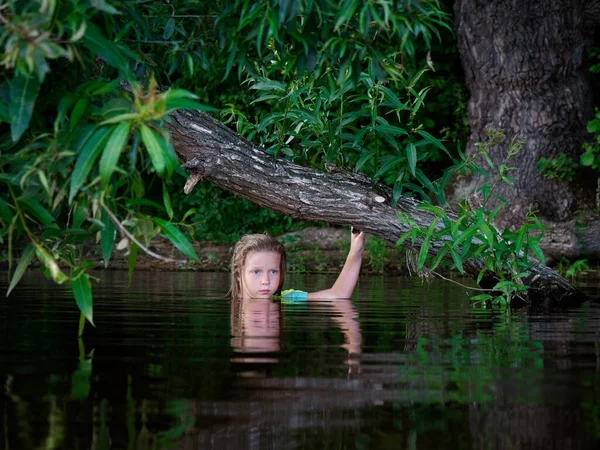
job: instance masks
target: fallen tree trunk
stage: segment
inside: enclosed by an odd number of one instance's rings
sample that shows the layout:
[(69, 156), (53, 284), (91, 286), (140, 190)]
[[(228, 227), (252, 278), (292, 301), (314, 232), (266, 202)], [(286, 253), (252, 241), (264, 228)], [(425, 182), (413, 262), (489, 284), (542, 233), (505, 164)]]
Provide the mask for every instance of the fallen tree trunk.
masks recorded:
[[(391, 191), (374, 183), (362, 175), (344, 172), (328, 173), (305, 167), (283, 160), (276, 160), (261, 149), (241, 137), (217, 120), (201, 112), (181, 111), (172, 114), (168, 126), (175, 149), (182, 163), (182, 167), (191, 174), (185, 189), (188, 193), (201, 178), (254, 203), (297, 219), (321, 221), (339, 225), (354, 226), (395, 244), (410, 227), (399, 220), (397, 214), (402, 211), (421, 227), (428, 227), (434, 216), (429, 212), (418, 209), (420, 202), (414, 198), (401, 197), (396, 206), (390, 206)], [(531, 273), (523, 282), (531, 288), (526, 301), (530, 304), (547, 304), (557, 306), (567, 306), (580, 303), (586, 298), (582, 293), (551, 269), (535, 261)], [(484, 264), (481, 260), (471, 259), (463, 264), (465, 272), (476, 278)], [(430, 253), (436, 254), (445, 243), (441, 240), (431, 242)], [(482, 281), (482, 287), (491, 287), (495, 283), (492, 275)], [(416, 241), (414, 248), (417, 252), (421, 242)], [(411, 242), (405, 241), (405, 246), (411, 246)]]

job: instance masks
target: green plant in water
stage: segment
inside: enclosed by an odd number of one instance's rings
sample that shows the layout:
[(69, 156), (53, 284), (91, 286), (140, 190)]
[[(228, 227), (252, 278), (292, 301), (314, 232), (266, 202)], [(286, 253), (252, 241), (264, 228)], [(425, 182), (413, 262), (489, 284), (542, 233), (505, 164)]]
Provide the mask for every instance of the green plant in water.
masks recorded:
[(587, 263), (587, 259), (581, 259), (571, 262), (568, 258), (564, 257), (558, 262), (556, 268), (557, 272), (562, 276), (567, 279), (571, 279), (572, 282), (578, 274), (583, 271), (590, 270), (590, 267)]
[[(488, 305), (508, 306), (515, 297), (523, 297), (527, 290), (521, 279), (527, 276), (531, 264), (528, 260), (529, 251), (543, 263), (544, 257), (539, 246), (543, 233), (543, 227), (531, 209), (527, 214), (523, 225), (516, 232), (505, 229), (502, 233), (495, 228), (494, 222), (499, 212), (506, 204), (502, 201), (493, 211), (486, 208), (499, 182), (513, 183), (508, 173), (515, 168), (508, 166), (510, 159), (522, 149), (522, 143), (512, 140), (509, 145), (507, 156), (497, 169), (498, 173), (494, 181), (483, 186), (480, 191), (484, 200), (480, 206), (464, 201), (459, 206), (459, 212), (456, 220), (451, 219), (445, 209), (428, 203), (421, 204), (420, 209), (431, 212), (433, 219), (428, 227), (420, 227), (408, 216), (400, 213), (398, 218), (412, 228), (400, 238), (397, 245), (401, 244), (409, 238), (413, 244), (420, 242), (421, 246), (414, 265), (417, 271), (433, 272), (449, 256), (458, 270), (463, 273), (463, 262), (474, 257), (482, 261), (483, 266), (477, 278), (478, 284), (484, 279), (493, 280), (494, 285), (484, 293), (471, 298), (474, 303), (479, 303), (484, 307)], [(488, 141), (478, 145), (480, 151), (467, 160), (461, 153), (462, 162), (451, 169), (457, 171), (467, 169), (489, 174), (474, 162), (479, 157), (483, 157), (491, 169), (496, 169), (488, 154), (489, 148), (504, 141), (503, 132), (488, 132)], [(433, 258), (429, 256), (431, 244), (433, 240), (443, 243)]]

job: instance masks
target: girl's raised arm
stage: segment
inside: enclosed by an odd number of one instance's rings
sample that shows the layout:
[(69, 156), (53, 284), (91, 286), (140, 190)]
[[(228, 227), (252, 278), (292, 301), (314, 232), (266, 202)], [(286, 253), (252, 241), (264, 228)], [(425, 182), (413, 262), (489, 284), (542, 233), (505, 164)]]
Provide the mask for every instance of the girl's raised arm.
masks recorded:
[(362, 262), (362, 256), (364, 248), (365, 238), (365, 234), (361, 231), (356, 234), (351, 232), (351, 246), (342, 270), (333, 286), (329, 289), (324, 290), (308, 294), (307, 299), (313, 299), (344, 298), (351, 298), (352, 294), (357, 282)]

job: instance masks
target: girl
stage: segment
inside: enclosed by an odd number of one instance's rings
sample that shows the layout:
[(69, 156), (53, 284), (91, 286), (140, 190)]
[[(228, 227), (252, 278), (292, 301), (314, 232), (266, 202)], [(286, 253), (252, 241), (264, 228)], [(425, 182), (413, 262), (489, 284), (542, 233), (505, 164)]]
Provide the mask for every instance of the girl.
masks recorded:
[(360, 270), (365, 239), (364, 233), (354, 229), (351, 235), (351, 245), (343, 269), (332, 287), (318, 292), (310, 293), (295, 290), (281, 291), (285, 279), (286, 261), (286, 254), (283, 245), (275, 239), (265, 234), (252, 234), (243, 236), (235, 246), (231, 263), (231, 287), (228, 295), (235, 299), (267, 299), (277, 295), (286, 300), (295, 300), (341, 298), (350, 298), (356, 284)]

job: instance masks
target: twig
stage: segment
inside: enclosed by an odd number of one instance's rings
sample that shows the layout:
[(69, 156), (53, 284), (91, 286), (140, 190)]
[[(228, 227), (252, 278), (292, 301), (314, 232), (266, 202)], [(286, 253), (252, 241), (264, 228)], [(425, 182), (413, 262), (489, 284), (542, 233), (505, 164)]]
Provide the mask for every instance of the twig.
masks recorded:
[(479, 291), (487, 292), (491, 292), (494, 290), (492, 289), (476, 288), (467, 286), (453, 280), (445, 277), (438, 273), (434, 271), (430, 272), (444, 280), (458, 285), (464, 288)]
[(124, 235), (132, 241), (141, 249), (146, 253), (151, 256), (155, 258), (165, 262), (176, 263), (186, 263), (189, 261), (185, 260), (176, 259), (162, 256), (150, 250), (138, 241), (121, 223), (118, 219), (103, 202), (101, 205), (104, 210), (108, 215), (111, 220), (120, 231)]

